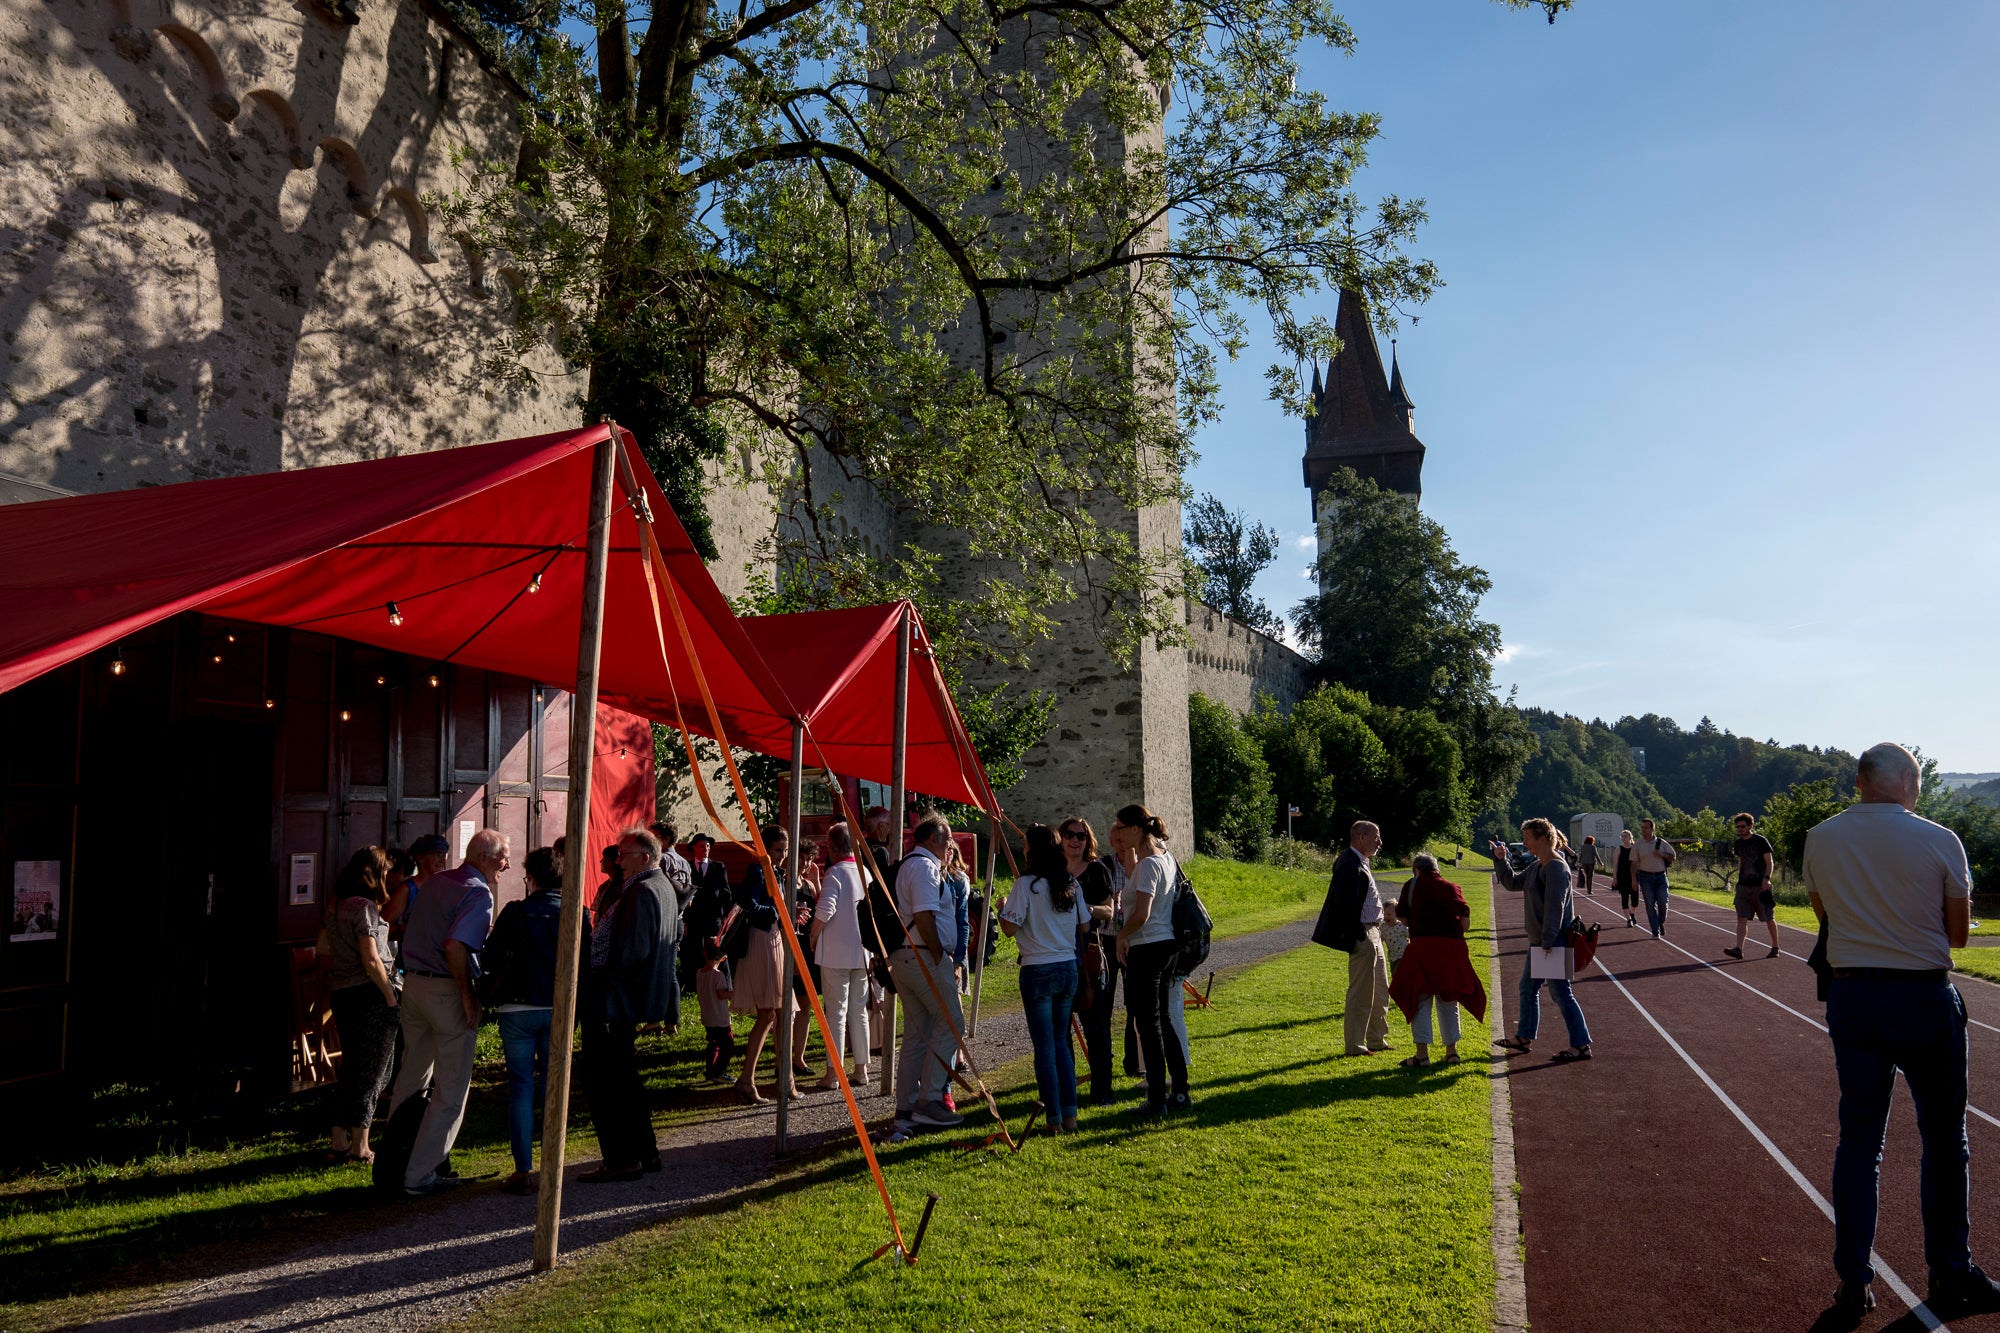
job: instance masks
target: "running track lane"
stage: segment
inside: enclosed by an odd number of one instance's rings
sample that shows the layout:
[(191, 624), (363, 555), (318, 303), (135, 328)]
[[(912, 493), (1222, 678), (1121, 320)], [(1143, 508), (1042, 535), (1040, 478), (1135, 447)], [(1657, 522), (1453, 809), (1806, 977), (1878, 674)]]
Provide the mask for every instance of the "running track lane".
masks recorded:
[[(1547, 1058), (1566, 1043), (1559, 1018), (1545, 998), (1536, 1053), (1510, 1061), (1531, 1320), (1536, 1330), (1807, 1329), (1832, 1292), (1831, 1224), (1821, 1207), (1830, 1183), (1836, 1095), (1832, 1061), (1810, 975), (1796, 959), (1728, 961), (1715, 952), (1732, 939), (1689, 920), (1671, 922), (1666, 943), (1629, 929), (1600, 898), (1582, 897), (1581, 915), (1607, 924), (1600, 957), (1618, 982), (1594, 966), (1576, 986), (1599, 1052), (1591, 1063), (1563, 1067)], [(1877, 1314), (1867, 1327), (1884, 1327), (1905, 1309), (1886, 1273), (1920, 1294), (1925, 1279), (1916, 1196), (1917, 1144), (1906, 1095), (1898, 1094), (1883, 1173)], [(2000, 1228), (1981, 1201), (2000, 1198), (2000, 1126), (1973, 1120), (1974, 1255), (1999, 1253)], [(1509, 1002), (1526, 956), (1517, 898), (1503, 893), (1496, 904)], [(1975, 1026), (1973, 1103), (2000, 1113), (2000, 1073), (1981, 1066), (1995, 1039)], [(2000, 990), (1966, 997), (1975, 1018), (2000, 1019)], [(2000, 1316), (1954, 1321), (1954, 1329), (2000, 1329)], [(1931, 1324), (1925, 1313), (1900, 1327)], [(1712, 921), (1733, 933), (1733, 917)]]

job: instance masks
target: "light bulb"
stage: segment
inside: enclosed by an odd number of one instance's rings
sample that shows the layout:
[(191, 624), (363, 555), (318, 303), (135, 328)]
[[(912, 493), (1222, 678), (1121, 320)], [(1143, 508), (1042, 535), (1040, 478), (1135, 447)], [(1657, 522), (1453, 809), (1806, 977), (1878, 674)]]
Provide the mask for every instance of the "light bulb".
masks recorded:
[(267, 698), (263, 703), (267, 710), (275, 708), (275, 700)]
[(226, 635), (226, 642), (233, 644), (236, 640), (236, 636), (232, 633)]
[(431, 687), (437, 687), (440, 683), (439, 677), (433, 674), (428, 677), (428, 682)]
[(116, 676), (122, 676), (127, 668), (122, 660), (122, 649), (116, 651), (110, 669), (112, 674)]
[(403, 616), (394, 600), (388, 602), (386, 607), (389, 623), (393, 626), (401, 626), (403, 622)]
[(217, 664), (222, 663), (223, 659), (222, 655), (217, 654), (212, 657), (212, 661)]
[(345, 722), (351, 720), (351, 711), (343, 709), (340, 714), (340, 721)]
[(376, 678), (376, 682), (378, 686), (386, 685), (386, 677), (382, 675), (378, 675)]
[(538, 570), (533, 576), (527, 590), (530, 594), (537, 593), (541, 590), (542, 578), (542, 573)]

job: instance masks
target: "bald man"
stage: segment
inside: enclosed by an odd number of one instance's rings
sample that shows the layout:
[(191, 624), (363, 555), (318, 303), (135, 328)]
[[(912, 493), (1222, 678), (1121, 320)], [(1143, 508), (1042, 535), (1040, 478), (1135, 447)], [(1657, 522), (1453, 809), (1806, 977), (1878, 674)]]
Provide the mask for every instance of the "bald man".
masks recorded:
[(432, 1095), (410, 1151), (403, 1181), (406, 1194), (424, 1195), (458, 1178), (439, 1174), (461, 1124), (472, 1075), (480, 1008), (474, 989), (474, 956), (484, 944), (494, 920), (494, 886), (510, 865), (510, 841), (497, 830), (481, 829), (469, 840), (463, 865), (427, 878), (411, 909), (401, 949), (406, 985), (399, 1012), (406, 1049), (391, 1100), (392, 1112), (430, 1080)]
[(1384, 841), (1377, 825), (1364, 819), (1350, 826), (1350, 844), (1336, 860), (1325, 901), (1313, 935), (1314, 942), (1350, 953), (1344, 1015), (1344, 1053), (1349, 1056), (1364, 1056), (1389, 1049), (1387, 1019), (1389, 977), (1381, 933), (1384, 911), (1381, 896), (1372, 876), (1371, 858), (1380, 851)]
[(1825, 927), (1830, 978), (1826, 1014), (1839, 1084), (1839, 1138), (1831, 1184), (1835, 1221), (1836, 1310), (1855, 1321), (1873, 1307), (1871, 1251), (1877, 1224), (1879, 1166), (1897, 1069), (1901, 1070), (1914, 1104), (1922, 1143), (1921, 1196), (1931, 1310), (1942, 1318), (2000, 1309), (2000, 1291), (1972, 1261), (1969, 1246), (1969, 1151), (1966, 1132), (1968, 1050), (1964, 1003), (1950, 980), (1951, 950), (1968, 942), (1970, 878), (1966, 852), (1955, 833), (1914, 813), (1922, 782), (1919, 765), (1908, 749), (1887, 743), (1869, 748), (1858, 761), (1856, 804), (1809, 831), (1804, 852), (1804, 880), (1815, 912)]

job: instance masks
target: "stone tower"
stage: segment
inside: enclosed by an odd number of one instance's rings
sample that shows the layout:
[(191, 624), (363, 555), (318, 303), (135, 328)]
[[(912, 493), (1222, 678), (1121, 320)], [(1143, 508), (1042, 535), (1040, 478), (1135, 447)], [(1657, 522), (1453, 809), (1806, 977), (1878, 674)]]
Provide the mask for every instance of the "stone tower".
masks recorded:
[(1304, 481), (1311, 495), (1316, 526), (1325, 517), (1332, 501), (1327, 489), (1333, 475), (1343, 467), (1419, 503), (1425, 447), (1412, 430), (1414, 406), (1405, 390), (1398, 364), (1386, 376), (1363, 296), (1345, 288), (1340, 295), (1335, 329), (1343, 347), (1328, 366), (1324, 384), (1316, 365), (1312, 390), (1316, 413), (1306, 424), (1306, 449), (1303, 460)]

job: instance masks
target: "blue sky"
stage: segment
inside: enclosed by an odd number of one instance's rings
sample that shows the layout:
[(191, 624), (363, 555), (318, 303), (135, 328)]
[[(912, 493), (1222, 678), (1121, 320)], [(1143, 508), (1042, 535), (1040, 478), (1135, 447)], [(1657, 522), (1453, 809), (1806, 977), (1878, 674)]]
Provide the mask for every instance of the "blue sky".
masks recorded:
[[(1995, 539), (2000, 457), (1992, 400), (2000, 342), (2000, 78), (2000, 6), (1956, 0), (1892, 7), (1838, 0), (1707, 3), (1685, 0), (1584, 0), (1555, 24), (1481, 0), (1368, 0), (1343, 7), (1360, 40), (1356, 56), (1316, 55), (1303, 76), (1344, 106), (1385, 116), (1361, 188), (1426, 198), (1431, 218), (1415, 250), (1439, 263), (1447, 285), (1400, 332), (1402, 365), (1427, 447), (1423, 506), (1496, 582), (1484, 608), (1507, 636), (1495, 683), (1534, 704), (1594, 717), (1658, 711), (1690, 727), (1704, 714), (1741, 735), (1857, 749), (1884, 738), (1916, 743), (1950, 769), (2000, 769), (2000, 714), (1987, 695), (2000, 644), (2000, 539)], [(1190, 484), (1280, 529), (1288, 545), (1257, 591), (1285, 611), (1304, 593), (1310, 516), (1300, 471), (1304, 427), (1266, 400), (1261, 345), (1225, 371), (1226, 416), (1204, 434)]]

